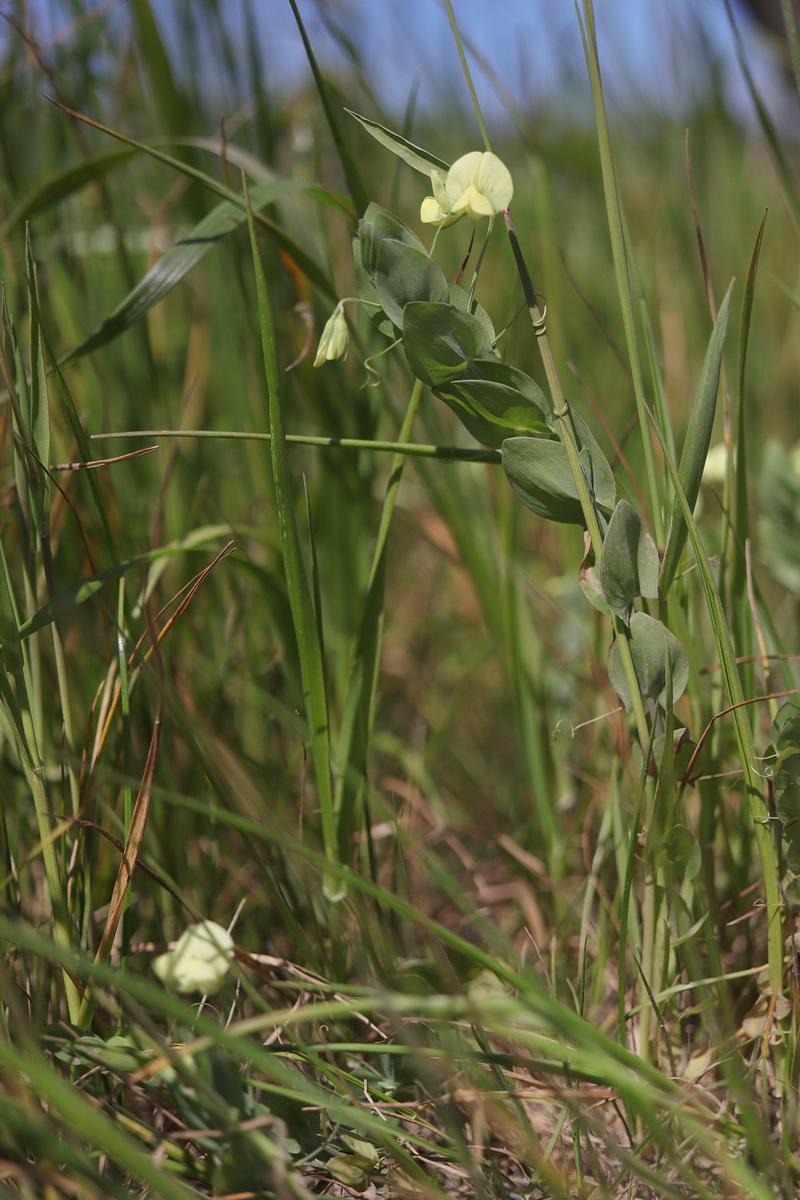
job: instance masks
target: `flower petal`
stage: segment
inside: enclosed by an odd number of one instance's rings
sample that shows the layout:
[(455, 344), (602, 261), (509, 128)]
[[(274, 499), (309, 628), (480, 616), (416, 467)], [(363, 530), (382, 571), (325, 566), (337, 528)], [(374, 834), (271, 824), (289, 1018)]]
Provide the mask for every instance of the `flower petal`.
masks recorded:
[(451, 224), (458, 220), (461, 214), (453, 214), (449, 209), (449, 203), (446, 211), (441, 208), (435, 197), (429, 196), (423, 200), (420, 211), (420, 218), (423, 223), (441, 227)]
[(475, 185), (470, 185), (453, 207), (452, 213), (460, 215), (465, 214), (475, 223), (484, 217), (492, 217), (496, 211), (488, 199), (479, 191)]
[(504, 163), (494, 154), (488, 152), (483, 154), (477, 175), (476, 184), (477, 189), (490, 203), (495, 214), (499, 213), (508, 208), (513, 196), (513, 181), (510, 173)]
[(467, 154), (458, 159), (451, 167), (448, 173), (446, 183), (446, 192), (453, 208), (471, 185), (475, 184), (484, 155), (478, 151)]

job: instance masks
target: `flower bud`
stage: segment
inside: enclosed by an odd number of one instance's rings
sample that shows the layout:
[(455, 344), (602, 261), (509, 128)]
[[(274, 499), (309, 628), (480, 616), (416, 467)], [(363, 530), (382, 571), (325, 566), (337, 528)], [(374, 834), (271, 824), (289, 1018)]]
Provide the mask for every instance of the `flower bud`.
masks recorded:
[(342, 307), (339, 304), (323, 329), (313, 367), (319, 367), (326, 362), (346, 357), (348, 346), (348, 331), (347, 324)]

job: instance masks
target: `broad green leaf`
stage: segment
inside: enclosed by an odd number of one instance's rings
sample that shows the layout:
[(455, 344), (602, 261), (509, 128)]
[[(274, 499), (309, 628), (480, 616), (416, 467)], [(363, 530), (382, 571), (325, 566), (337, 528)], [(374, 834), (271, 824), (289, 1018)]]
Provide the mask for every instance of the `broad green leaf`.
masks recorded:
[(494, 327), (488, 314), (482, 306), (473, 300), (471, 304), (467, 292), (457, 284), (449, 282), (448, 286), (450, 303), (463, 312), (467, 312), (482, 324), (493, 346), (496, 336)]
[(405, 352), (412, 370), (417, 377), (432, 387), (438, 387), (455, 380), (477, 376), (478, 372), (473, 365), (476, 359), (492, 358), (494, 353), (490, 338), (482, 323), (470, 314), (462, 311), (450, 304), (440, 303), (412, 302), (404, 309), (402, 326)]
[(502, 466), (511, 487), (527, 507), (546, 519), (561, 523), (583, 525), (583, 513), (566, 451), (560, 442), (528, 437), (507, 438), (502, 445)]
[[(641, 694), (645, 699), (663, 703), (667, 680), (667, 669), (665, 661), (668, 655), (672, 682), (673, 703), (678, 700), (686, 688), (689, 672), (688, 658), (682, 646), (670, 631), (659, 621), (642, 612), (637, 612), (631, 617), (628, 638), (635, 671)], [(609, 655), (609, 675), (612, 685), (628, 710), (631, 706), (631, 698), (618, 645), (615, 640)]]
[(442, 160), (413, 144), (387, 128), (360, 115), (349, 109), (344, 109), (353, 117), (378, 141), (414, 169), (429, 177), (432, 170), (437, 170), (444, 178), (449, 170), (449, 165)]
[(634, 599), (641, 596), (657, 597), (659, 562), (657, 550), (640, 517), (626, 499), (621, 499), (612, 514), (603, 543), (599, 577), (603, 592), (611, 608), (627, 624), (631, 614)]
[[(380, 305), (381, 301), (375, 283), (378, 255), (382, 242), (386, 239), (391, 239), (413, 248), (427, 257), (425, 247), (413, 231), (393, 214), (376, 203), (370, 203), (358, 227), (358, 234), (353, 243), (354, 266), (358, 297), (370, 305)], [(397, 327), (379, 307), (370, 311), (370, 320), (380, 332), (393, 339), (397, 338)]]
[(521, 371), (496, 360), (476, 360), (473, 365), (485, 378), (456, 381), (435, 390), (435, 394), (447, 403), (474, 437), (484, 444), (498, 449), (506, 438), (526, 434), (550, 436), (547, 401), (535, 383)]
[(353, 245), (354, 270), (356, 285), (356, 292), (359, 298), (369, 306), (366, 310), (369, 314), (370, 321), (379, 331), (394, 340), (397, 336), (397, 330), (380, 306), (380, 300), (371, 273), (367, 271), (363, 261), (364, 245), (361, 238), (354, 238)]
[[(715, 325), (709, 342), (692, 412), (686, 434), (678, 472), (681, 486), (690, 509), (694, 508), (701, 484), (702, 474), (710, 443), (715, 413), (719, 380), (733, 284), (732, 282), (720, 307)], [(664, 599), (670, 590), (687, 536), (687, 527), (680, 502), (676, 496), (660, 573), (659, 594)]]
[(373, 280), (381, 305), (387, 317), (399, 328), (403, 325), (403, 313), (407, 304), (413, 302), (444, 303), (448, 297), (448, 285), (445, 276), (424, 252), (395, 239), (383, 239), (379, 245)]
[[(164, 254), (113, 312), (82, 342), (68, 355), (69, 360), (91, 352), (114, 339), (140, 319), (172, 290), (181, 279), (216, 245), (236, 229), (243, 218), (241, 207), (228, 201), (222, 201), (174, 246)], [(262, 207), (290, 192), (301, 189), (304, 185), (288, 180), (278, 180), (253, 187), (251, 194), (257, 207)]]
[(577, 412), (572, 411), (571, 416), (574, 430), (578, 443), (581, 448), (580, 457), (591, 493), (597, 504), (604, 509), (609, 511), (613, 510), (616, 500), (616, 486), (611, 468), (588, 425)]
[(579, 575), (579, 584), (584, 595), (595, 608), (613, 621), (613, 612), (603, 592), (595, 567), (582, 565)]
[(426, 248), (413, 230), (388, 210), (373, 202), (368, 207), (358, 226), (358, 239), (362, 245), (362, 257), (364, 266), (371, 273), (375, 268), (377, 261), (377, 253), (382, 241), (387, 238), (402, 242), (417, 249), (427, 255)]
[[(503, 468), (513, 489), (531, 510), (548, 519), (563, 523), (583, 525), (584, 519), (578, 492), (565, 448), (560, 442), (534, 438), (517, 437), (508, 439), (502, 445)], [(611, 469), (585, 422), (573, 412), (572, 419), (581, 454), (581, 463), (594, 500), (603, 509), (613, 509), (615, 497), (615, 485)]]

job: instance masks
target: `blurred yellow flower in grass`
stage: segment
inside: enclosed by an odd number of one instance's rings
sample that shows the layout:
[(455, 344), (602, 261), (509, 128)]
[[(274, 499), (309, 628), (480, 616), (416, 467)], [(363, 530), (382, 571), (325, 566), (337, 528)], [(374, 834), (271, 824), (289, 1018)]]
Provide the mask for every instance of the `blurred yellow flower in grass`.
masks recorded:
[(462, 156), (450, 167), (445, 181), (437, 171), (430, 172), (434, 195), (426, 197), (422, 202), (420, 216), (423, 223), (444, 227), (455, 222), (465, 215), (473, 222), (496, 215), (508, 208), (513, 195), (513, 183), (510, 173), (504, 163), (492, 153), (475, 151)]
[(234, 942), (227, 930), (211, 920), (188, 926), (172, 950), (159, 956), (153, 963), (153, 970), (169, 990), (181, 993), (197, 992), (207, 995), (215, 994), (219, 989), (229, 968), (233, 956)]

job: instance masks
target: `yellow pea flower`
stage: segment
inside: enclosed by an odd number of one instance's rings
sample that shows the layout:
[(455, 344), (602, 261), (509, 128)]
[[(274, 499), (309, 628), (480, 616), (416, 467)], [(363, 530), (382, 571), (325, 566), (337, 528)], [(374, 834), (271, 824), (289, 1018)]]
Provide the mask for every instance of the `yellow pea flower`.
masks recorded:
[(437, 171), (432, 171), (431, 178), (434, 195), (423, 199), (420, 214), (421, 222), (442, 227), (453, 223), (466, 214), (472, 222), (496, 215), (508, 208), (513, 195), (513, 183), (510, 173), (503, 162), (491, 152), (476, 152), (463, 155), (451, 167), (444, 182)]
[(158, 957), (152, 964), (155, 973), (168, 989), (180, 993), (197, 992), (210, 995), (218, 991), (228, 970), (233, 956), (234, 942), (230, 934), (221, 926), (211, 921), (206, 921), (188, 927), (172, 950)]

